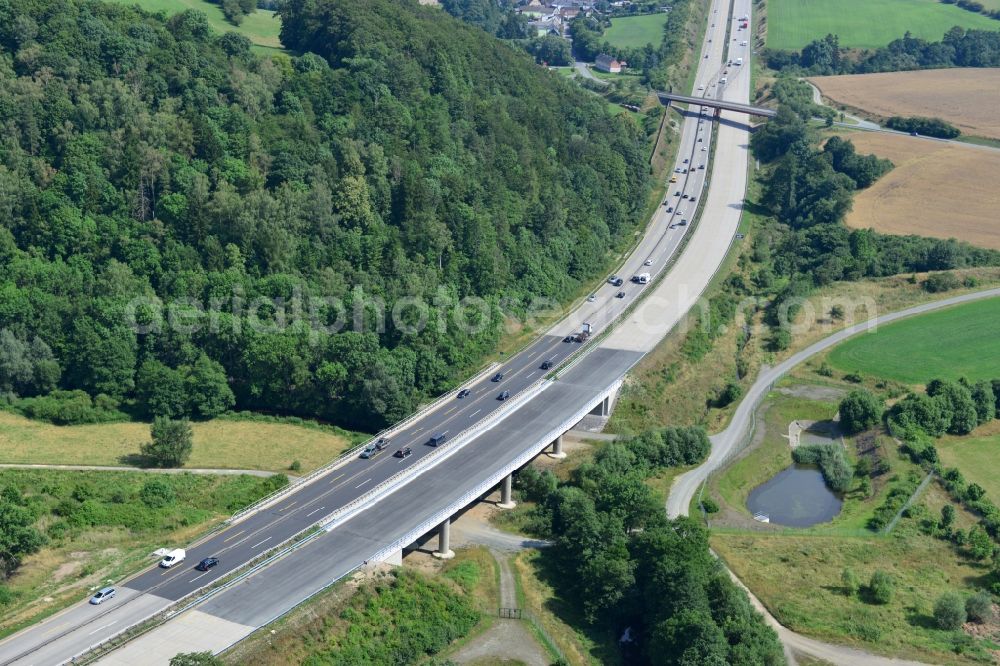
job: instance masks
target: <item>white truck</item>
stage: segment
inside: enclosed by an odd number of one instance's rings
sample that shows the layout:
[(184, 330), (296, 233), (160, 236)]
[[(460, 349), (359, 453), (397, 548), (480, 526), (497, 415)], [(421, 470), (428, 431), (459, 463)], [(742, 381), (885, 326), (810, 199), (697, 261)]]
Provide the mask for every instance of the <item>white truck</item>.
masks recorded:
[(743, 60), (741, 57), (736, 59), (734, 64), (738, 66), (740, 66), (743, 64)]
[(159, 566), (163, 568), (169, 568), (185, 560), (186, 556), (186, 551), (183, 549), (174, 549), (165, 555), (163, 559), (160, 561)]

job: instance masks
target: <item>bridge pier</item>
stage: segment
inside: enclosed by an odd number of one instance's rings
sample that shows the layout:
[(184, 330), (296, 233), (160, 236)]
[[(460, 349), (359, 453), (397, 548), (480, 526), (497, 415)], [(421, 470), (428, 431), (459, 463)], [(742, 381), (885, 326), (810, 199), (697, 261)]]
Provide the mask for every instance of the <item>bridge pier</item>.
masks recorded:
[(508, 474), (503, 480), (501, 484), (501, 500), (496, 506), (502, 509), (514, 509), (517, 503), (512, 500), (512, 478), (513, 474)]
[(590, 413), (597, 416), (606, 417), (610, 415), (610, 396), (606, 396)]
[(552, 450), (548, 453), (549, 457), (556, 459), (563, 459), (566, 457), (566, 453), (562, 451), (563, 435), (559, 435), (552, 443)]
[(435, 558), (442, 559), (451, 559), (456, 555), (450, 548), (450, 526), (451, 518), (449, 517), (442, 522), (439, 527), (438, 538), (438, 549), (432, 553)]

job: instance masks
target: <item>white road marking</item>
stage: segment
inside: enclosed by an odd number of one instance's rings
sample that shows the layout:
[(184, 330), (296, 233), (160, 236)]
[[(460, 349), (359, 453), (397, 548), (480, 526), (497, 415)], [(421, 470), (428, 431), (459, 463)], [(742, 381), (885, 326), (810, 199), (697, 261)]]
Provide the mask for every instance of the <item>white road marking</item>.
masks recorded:
[(113, 621), (96, 629), (88, 633), (88, 635), (92, 635), (101, 631), (117, 623), (117, 621)]
[(206, 575), (208, 575), (209, 571), (207, 571), (203, 573), (190, 580), (189, 583), (192, 583), (196, 581), (202, 577)]
[(362, 486), (366, 483), (372, 480), (372, 479), (370, 476), (369, 478), (359, 484), (360, 485), (355, 486), (355, 489), (359, 488)]
[(250, 547), (253, 549), (261, 545), (272, 538), (270, 536)]
[(311, 516), (319, 511), (323, 510), (326, 507), (319, 507), (306, 515), (306, 517), (310, 517)]

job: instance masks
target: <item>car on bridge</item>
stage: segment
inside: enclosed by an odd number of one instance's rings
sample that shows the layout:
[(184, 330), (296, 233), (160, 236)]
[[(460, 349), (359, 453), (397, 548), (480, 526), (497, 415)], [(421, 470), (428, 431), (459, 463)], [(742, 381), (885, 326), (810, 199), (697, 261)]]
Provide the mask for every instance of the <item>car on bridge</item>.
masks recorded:
[(540, 369), (544, 370), (548, 370), (554, 366), (554, 361), (552, 360), (546, 360), (541, 364)]
[(90, 599), (89, 603), (93, 605), (99, 605), (105, 601), (116, 596), (116, 588), (112, 587), (105, 587), (94, 594)]
[(491, 381), (494, 382), (498, 382), (502, 380), (504, 376), (503, 372), (498, 372), (492, 377)]
[(616, 294), (616, 298), (622, 299), (625, 297), (626, 293), (623, 289), (622, 291), (620, 291)]
[(510, 393), (508, 390), (504, 390), (497, 396), (497, 400), (501, 401), (505, 401), (506, 400), (510, 397)]
[(471, 390), (467, 388), (460, 390), (457, 395), (457, 399), (462, 399), (466, 397), (471, 394)]
[(442, 443), (446, 440), (446, 434), (442, 432), (443, 433), (437, 433), (431, 436), (427, 443), (431, 446), (436, 447)]
[(563, 338), (563, 342), (565, 343), (569, 343), (574, 341), (574, 336), (572, 335), (568, 335)]
[(394, 453), (394, 457), (402, 459), (408, 457), (412, 454), (410, 447), (405, 447), (398, 450)]

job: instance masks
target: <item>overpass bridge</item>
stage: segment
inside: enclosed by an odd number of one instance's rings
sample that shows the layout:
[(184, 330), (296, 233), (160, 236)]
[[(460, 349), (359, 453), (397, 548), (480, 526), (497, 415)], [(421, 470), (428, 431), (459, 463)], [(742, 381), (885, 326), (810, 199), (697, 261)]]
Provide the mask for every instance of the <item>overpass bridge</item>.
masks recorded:
[(672, 102), (686, 103), (692, 105), (698, 105), (715, 109), (717, 114), (723, 111), (730, 111), (769, 118), (776, 116), (776, 111), (772, 109), (736, 102), (701, 97), (697, 97), (666, 92), (659, 92), (658, 97), (665, 106), (670, 106)]

